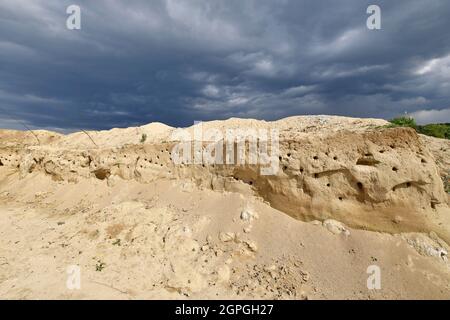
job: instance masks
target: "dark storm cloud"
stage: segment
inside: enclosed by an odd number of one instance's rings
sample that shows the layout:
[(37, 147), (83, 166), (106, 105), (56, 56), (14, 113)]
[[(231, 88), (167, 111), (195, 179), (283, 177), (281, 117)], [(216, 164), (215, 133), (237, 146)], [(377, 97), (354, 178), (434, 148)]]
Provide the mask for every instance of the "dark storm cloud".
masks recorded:
[[(0, 4), (0, 127), (18, 127), (17, 119), (35, 127), (68, 130), (83, 128), (100, 129), (159, 121), (178, 126), (189, 125), (195, 120), (204, 120), (236, 116), (272, 119), (299, 114), (330, 114), (389, 118), (406, 112), (411, 113), (420, 121), (450, 121), (450, 3), (446, 0), (426, 1), (363, 1), (359, 0), (251, 1), (100, 1), (31, 1), (4, 0)], [(366, 9), (369, 4), (378, 4), (382, 10), (382, 30), (372, 32), (366, 28)], [(66, 30), (66, 7), (75, 3), (81, 7), (82, 20), (81, 31)]]

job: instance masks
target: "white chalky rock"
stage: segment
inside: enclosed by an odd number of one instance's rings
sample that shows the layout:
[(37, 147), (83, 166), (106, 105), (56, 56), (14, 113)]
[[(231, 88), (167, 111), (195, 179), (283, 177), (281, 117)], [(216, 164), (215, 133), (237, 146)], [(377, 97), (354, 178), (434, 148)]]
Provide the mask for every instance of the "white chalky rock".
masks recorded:
[(231, 232), (220, 232), (219, 235), (219, 239), (223, 242), (229, 242), (234, 240), (236, 236), (235, 233)]
[(230, 278), (231, 272), (230, 273), (230, 268), (226, 265), (219, 267), (217, 274), (218, 272), (218, 282), (228, 282)]
[(245, 242), (248, 247), (251, 251), (256, 252), (258, 249), (257, 244), (255, 242), (251, 241), (247, 241)]
[(258, 219), (258, 217), (257, 213), (251, 211), (247, 209), (244, 209), (241, 213), (241, 220), (246, 221), (250, 221), (254, 219)]
[(343, 234), (349, 237), (350, 233), (344, 224), (338, 221), (332, 219), (328, 219), (323, 222), (323, 226), (329, 231), (334, 234)]
[(424, 234), (412, 233), (408, 234), (404, 234), (403, 236), (411, 246), (415, 248), (418, 253), (425, 256), (436, 257), (446, 261), (448, 260), (448, 251), (442, 245), (443, 241), (438, 238), (435, 234), (431, 234), (431, 238)]

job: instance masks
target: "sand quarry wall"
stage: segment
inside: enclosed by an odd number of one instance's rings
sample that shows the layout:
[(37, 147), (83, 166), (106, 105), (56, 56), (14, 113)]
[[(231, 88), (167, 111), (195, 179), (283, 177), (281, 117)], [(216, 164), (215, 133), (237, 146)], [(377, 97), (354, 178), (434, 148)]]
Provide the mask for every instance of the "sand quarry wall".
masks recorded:
[(435, 232), (449, 243), (450, 238), (449, 221), (450, 212), (447, 203), (447, 199), (434, 157), (412, 129), (394, 128), (353, 132), (344, 130), (325, 135), (302, 135), (294, 138), (290, 135), (282, 135), (280, 140), (279, 171), (274, 175), (261, 175), (259, 165), (195, 165), (187, 164), (175, 165), (172, 159), (173, 142), (129, 144), (114, 148), (103, 148), (93, 147), (89, 149), (63, 148), (45, 144), (38, 145), (0, 144), (0, 167), (10, 168), (18, 179), (24, 179), (33, 174), (45, 174), (62, 183), (76, 183), (81, 179), (99, 179), (110, 185), (134, 179), (144, 183), (160, 179), (190, 179), (199, 187), (222, 191), (230, 191), (246, 193), (254, 192), (275, 208), (295, 218), (307, 221), (333, 218), (356, 228), (388, 232)]

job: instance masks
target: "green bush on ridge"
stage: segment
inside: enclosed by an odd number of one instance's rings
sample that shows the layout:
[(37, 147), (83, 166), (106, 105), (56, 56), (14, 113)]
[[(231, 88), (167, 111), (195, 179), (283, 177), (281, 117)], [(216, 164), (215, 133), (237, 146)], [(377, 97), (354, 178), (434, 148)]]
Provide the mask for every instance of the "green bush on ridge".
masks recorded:
[(450, 139), (450, 124), (427, 124), (429, 125), (421, 126), (418, 128), (418, 132), (427, 135), (439, 138), (448, 139)]
[(398, 117), (388, 121), (390, 122), (395, 126), (406, 127), (410, 127), (416, 129), (417, 127), (417, 125), (414, 119), (410, 117)]
[(388, 121), (392, 124), (387, 127), (409, 127), (415, 129), (419, 133), (426, 135), (444, 139), (450, 139), (450, 123), (438, 124), (417, 125), (415, 121), (412, 117), (403, 117), (398, 117)]

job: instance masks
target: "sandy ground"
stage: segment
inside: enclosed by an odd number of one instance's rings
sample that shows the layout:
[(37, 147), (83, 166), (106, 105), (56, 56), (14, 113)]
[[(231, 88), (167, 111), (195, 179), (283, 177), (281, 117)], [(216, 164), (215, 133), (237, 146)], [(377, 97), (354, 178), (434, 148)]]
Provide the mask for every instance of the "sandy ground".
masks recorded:
[[(189, 180), (157, 181), (149, 184), (127, 181), (111, 187), (104, 181), (87, 178), (76, 183), (56, 182), (38, 172), (20, 180), (15, 171), (3, 172), (4, 180), (0, 182), (0, 297), (7, 299), (187, 299), (260, 299), (450, 299), (450, 264), (439, 257), (427, 256), (411, 243), (411, 235), (391, 234), (349, 229), (340, 233), (317, 222), (307, 223), (296, 220), (264, 203), (260, 198), (228, 192), (218, 192), (198, 188)], [(367, 268), (372, 265), (379, 266), (381, 271), (381, 290), (367, 289)], [(80, 266), (81, 273), (81, 289), (67, 288), (67, 268), (72, 265)]]

